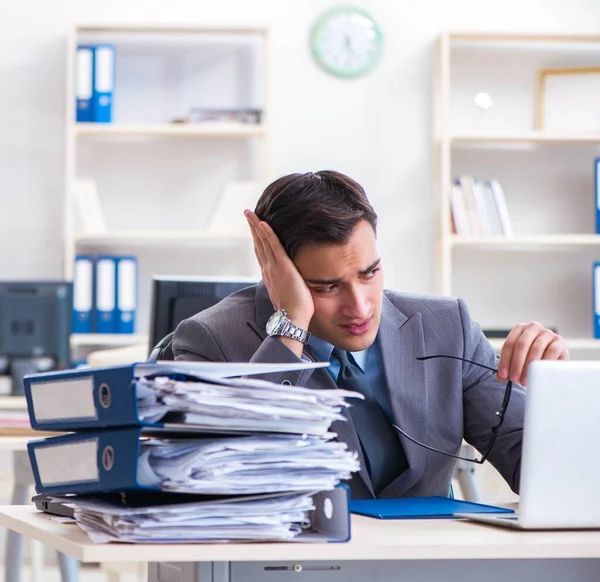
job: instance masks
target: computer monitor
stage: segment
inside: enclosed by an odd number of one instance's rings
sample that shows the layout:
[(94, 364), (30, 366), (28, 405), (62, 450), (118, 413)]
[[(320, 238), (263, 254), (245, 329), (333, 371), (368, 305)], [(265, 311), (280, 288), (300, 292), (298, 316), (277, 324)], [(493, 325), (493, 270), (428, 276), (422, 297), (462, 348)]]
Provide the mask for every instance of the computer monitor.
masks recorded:
[(152, 300), (149, 345), (149, 353), (159, 341), (174, 330), (180, 322), (216, 304), (223, 299), (233, 293), (257, 283), (259, 279), (246, 277), (231, 278), (205, 277), (190, 277), (154, 276), (152, 284)]
[(28, 374), (70, 367), (70, 337), (72, 322), (73, 291), (71, 282), (61, 281), (0, 281), (0, 374), (12, 376), (12, 394), (17, 395), (23, 394), (23, 377)]

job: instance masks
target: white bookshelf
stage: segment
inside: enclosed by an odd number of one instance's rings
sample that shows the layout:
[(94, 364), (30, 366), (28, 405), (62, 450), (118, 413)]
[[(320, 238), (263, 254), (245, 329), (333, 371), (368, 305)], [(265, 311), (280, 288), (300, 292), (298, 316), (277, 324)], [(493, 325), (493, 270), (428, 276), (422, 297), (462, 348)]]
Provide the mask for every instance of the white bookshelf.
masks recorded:
[[(441, 294), (464, 297), (483, 328), (511, 327), (520, 321), (537, 320), (558, 328), (572, 350), (597, 357), (600, 341), (593, 339), (592, 284), (592, 262), (600, 259), (600, 235), (595, 234), (594, 158), (600, 155), (600, 127), (590, 127), (588, 131), (546, 131), (535, 128), (539, 70), (555, 68), (590, 67), (600, 59), (600, 35), (461, 32), (444, 32), (437, 41), (434, 77), (435, 98), (434, 129), (436, 179), (436, 291)], [(498, 179), (504, 188), (514, 227), (514, 236), (459, 236), (453, 232), (450, 199), (452, 181), (464, 173), (481, 180)], [(492, 106), (486, 111), (476, 108), (474, 97), (477, 92), (486, 92), (492, 97)], [(498, 349), (503, 340), (493, 340)]]
[(129, 35), (133, 34), (172, 35), (180, 36), (189, 35), (231, 35), (264, 34), (265, 30), (264, 27), (256, 26), (234, 26), (200, 25), (196, 26), (183, 23), (175, 23), (166, 25), (149, 23), (120, 23), (116, 22), (108, 23), (80, 22), (76, 27), (78, 31), (88, 33), (113, 34), (122, 34)]
[(464, 247), (515, 250), (529, 250), (542, 247), (565, 248), (600, 245), (600, 235), (563, 235), (559, 234), (555, 235), (528, 235), (506, 236), (460, 236), (452, 234), (449, 243), (452, 247)]
[(148, 334), (99, 334), (91, 333), (89, 334), (71, 334), (71, 348), (90, 347), (123, 346), (127, 346), (141, 344), (147, 344), (148, 340)]
[[(149, 314), (151, 274), (158, 273), (226, 275), (218, 258), (216, 271), (204, 272), (202, 265), (214, 256), (231, 256), (231, 276), (247, 274), (238, 268), (252, 253), (238, 250), (243, 244), (252, 249), (247, 236), (220, 236), (203, 231), (227, 183), (239, 181), (266, 182), (272, 178), (270, 166), (270, 34), (266, 26), (199, 26), (186, 24), (102, 23), (87, 22), (74, 25), (68, 36), (66, 71), (65, 183), (64, 206), (64, 278), (72, 279), (75, 254), (133, 254), (139, 257), (138, 318), (135, 336), (89, 334), (73, 336), (73, 347), (121, 346), (143, 342), (148, 325), (137, 326)], [(76, 123), (75, 72), (76, 47), (80, 44), (110, 43), (116, 47), (116, 79), (113, 98), (113, 118), (111, 123)], [(77, 178), (91, 178), (96, 182), (107, 229), (84, 231), (71, 186)], [(259, 123), (182, 121), (194, 107), (209, 109), (260, 109)]]
[(137, 124), (115, 123), (107, 124), (79, 123), (74, 125), (73, 130), (74, 137), (91, 136), (109, 137), (114, 136), (128, 137), (127, 136), (167, 137), (216, 138), (237, 138), (260, 137), (266, 136), (267, 130), (266, 126), (262, 124), (198, 124), (194, 125), (180, 124)]
[(116, 244), (131, 245), (145, 245), (164, 246), (182, 244), (190, 245), (211, 242), (216, 245), (225, 244), (239, 244), (246, 243), (250, 244), (252, 238), (242, 236), (234, 238), (230, 236), (226, 238), (200, 230), (165, 230), (143, 230), (115, 231), (104, 233), (81, 234), (76, 236), (76, 243), (83, 245), (108, 245), (112, 246)]
[(536, 131), (517, 133), (467, 134), (454, 134), (449, 136), (450, 143), (456, 147), (474, 145), (487, 144), (485, 145), (497, 144), (501, 145), (506, 144), (555, 144), (559, 145), (568, 144), (595, 144), (600, 143), (600, 132), (580, 133), (544, 133)]

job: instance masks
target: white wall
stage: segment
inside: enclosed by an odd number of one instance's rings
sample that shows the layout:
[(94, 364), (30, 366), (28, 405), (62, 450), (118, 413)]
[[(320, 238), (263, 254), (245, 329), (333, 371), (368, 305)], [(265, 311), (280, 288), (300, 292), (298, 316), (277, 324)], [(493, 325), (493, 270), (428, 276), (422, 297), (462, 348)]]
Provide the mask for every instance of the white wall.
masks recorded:
[(381, 217), (380, 239), (387, 268), (388, 286), (415, 292), (433, 292), (433, 245), (434, 241), (431, 142), (432, 42), (442, 29), (472, 29), (549, 31), (597, 30), (600, 19), (600, 3), (595, 0), (423, 0), (416, 2), (386, 0), (364, 0), (359, 3), (381, 23), (386, 39), (385, 55), (377, 71), (362, 80), (344, 81), (323, 74), (313, 63), (307, 46), (310, 26), (321, 11), (337, 3), (328, 1), (224, 0), (217, 2), (165, 0), (2, 0), (0, 26), (0, 194), (0, 278), (55, 276), (61, 276), (61, 196), (63, 177), (65, 35), (70, 23), (77, 21), (133, 21), (189, 23), (217, 22), (267, 24), (273, 30), (273, 173), (334, 168), (350, 174), (365, 186)]

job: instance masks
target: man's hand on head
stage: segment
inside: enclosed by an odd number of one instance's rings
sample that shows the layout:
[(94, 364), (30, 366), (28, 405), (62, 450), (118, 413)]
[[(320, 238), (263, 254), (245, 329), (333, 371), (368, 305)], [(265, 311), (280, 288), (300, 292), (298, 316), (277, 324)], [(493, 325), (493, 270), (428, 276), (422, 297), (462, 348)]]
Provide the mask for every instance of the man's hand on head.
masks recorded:
[(502, 347), (497, 377), (503, 381), (509, 379), (524, 386), (527, 384), (527, 370), (530, 363), (536, 360), (564, 360), (569, 359), (569, 352), (564, 339), (553, 331), (544, 327), (538, 322), (525, 323), (518, 324), (511, 330)]
[(271, 302), (275, 310), (285, 309), (290, 320), (296, 325), (303, 329), (308, 329), (311, 320), (314, 312), (314, 304), (310, 290), (273, 230), (266, 222), (260, 220), (253, 211), (246, 210), (245, 215), (250, 227), (253, 239), (254, 249)]

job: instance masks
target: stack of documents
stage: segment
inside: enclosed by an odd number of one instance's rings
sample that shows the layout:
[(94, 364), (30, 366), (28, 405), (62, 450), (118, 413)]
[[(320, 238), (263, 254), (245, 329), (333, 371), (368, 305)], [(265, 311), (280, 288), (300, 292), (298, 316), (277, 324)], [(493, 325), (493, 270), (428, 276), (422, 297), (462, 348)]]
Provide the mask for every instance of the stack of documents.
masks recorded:
[(78, 501), (75, 505), (75, 520), (96, 544), (111, 541), (143, 542), (148, 541), (174, 542), (207, 541), (226, 538), (233, 540), (253, 539), (260, 540), (278, 539), (283, 540), (292, 539), (308, 526), (307, 514), (315, 508), (312, 498), (304, 494), (267, 498), (213, 502), (209, 501), (134, 508), (128, 508), (102, 501)]
[(361, 394), (338, 390), (317, 390), (251, 379), (235, 379), (230, 376), (322, 367), (323, 363), (304, 363), (291, 365), (259, 364), (230, 364), (162, 362), (113, 367), (53, 372), (27, 376), (24, 383), (31, 425), (34, 429), (64, 431), (133, 426), (197, 432), (204, 431), (233, 432), (285, 432), (295, 434), (326, 435), (331, 423), (342, 418), (341, 409), (348, 405), (346, 397), (364, 398)]
[(76, 521), (95, 543), (105, 543), (113, 541), (143, 543), (179, 543), (252, 540), (263, 541), (277, 540), (290, 541), (296, 538), (300, 541), (346, 541), (349, 537), (348, 501), (346, 489), (340, 488), (331, 491), (308, 495), (304, 493), (224, 498), (196, 498), (191, 502), (174, 501), (170, 497), (168, 503), (151, 503), (145, 500), (143, 504), (129, 504), (125, 495), (122, 500), (107, 500), (103, 498), (82, 497), (73, 502), (72, 498), (64, 500), (74, 505)]
[[(320, 495), (336, 495), (336, 511), (342, 522), (349, 517), (346, 489), (335, 488), (360, 468), (357, 455), (328, 431), (333, 421), (343, 419), (341, 412), (348, 398), (362, 396), (341, 390), (317, 390), (231, 376), (255, 372), (264, 374), (264, 365), (218, 364), (218, 373), (213, 364), (166, 362), (162, 363), (39, 374), (26, 377), (25, 386), (31, 422), (35, 429), (76, 431), (68, 434), (30, 442), (28, 448), (38, 493), (54, 495), (76, 494), (68, 499), (74, 506), (77, 521), (93, 540), (140, 542), (291, 539), (304, 532), (323, 533), (327, 528), (315, 528), (314, 521), (319, 509), (314, 500)], [(101, 496), (109, 492), (146, 494), (153, 491), (165, 496), (165, 502), (142, 508), (111, 505), (104, 499), (90, 499), (90, 494)], [(177, 494), (183, 499), (176, 505), (166, 503), (167, 495)], [(290, 370), (290, 366), (270, 365), (270, 371)], [(336, 531), (326, 533), (339, 541), (339, 522)]]
[(332, 422), (343, 418), (339, 410), (346, 405), (345, 398), (355, 394), (340, 390), (317, 390), (248, 379), (243, 380), (227, 379), (180, 381), (164, 377), (140, 378), (136, 383), (139, 416), (142, 422), (151, 424), (162, 422), (172, 426), (176, 424), (191, 425), (195, 428), (249, 432), (282, 432), (300, 434), (325, 435)]
[(150, 436), (136, 427), (125, 429), (75, 433), (28, 442), (28, 449), (38, 492), (47, 494), (94, 493), (138, 490), (153, 490), (186, 493), (241, 495), (293, 491), (314, 491), (331, 489), (341, 481), (349, 479), (352, 472), (360, 470), (356, 453), (348, 450), (346, 444), (326, 438), (297, 435), (264, 434), (260, 436), (226, 437), (200, 434), (194, 438), (186, 437), (176, 439), (158, 435)]

